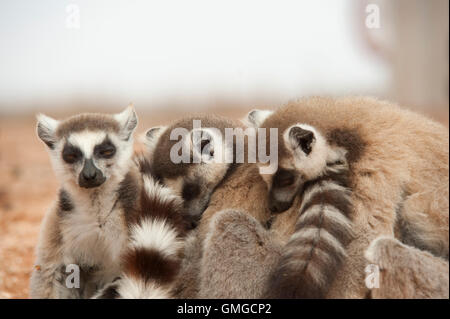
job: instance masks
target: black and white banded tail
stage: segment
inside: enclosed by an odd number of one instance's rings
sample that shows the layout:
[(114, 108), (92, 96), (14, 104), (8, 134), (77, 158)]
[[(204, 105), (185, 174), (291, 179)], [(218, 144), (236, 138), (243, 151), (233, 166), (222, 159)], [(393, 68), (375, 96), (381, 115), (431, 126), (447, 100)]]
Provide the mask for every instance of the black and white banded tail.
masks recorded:
[(161, 185), (152, 177), (149, 164), (141, 158), (139, 163), (143, 180), (140, 197), (140, 207), (137, 212), (128, 212), (127, 219), (130, 236), (129, 245), (123, 259), (123, 270), (121, 278), (105, 287), (95, 298), (111, 298), (142, 299), (172, 298), (173, 285), (180, 269), (180, 252), (183, 247), (186, 227), (185, 222), (181, 214), (182, 200), (169, 189)]
[(295, 227), (295, 231), (284, 248), (280, 261), (270, 276), (265, 296), (269, 298), (325, 298), (332, 283), (346, 256), (346, 247), (353, 237), (352, 224), (352, 214), (353, 210), (350, 197), (351, 193), (348, 187), (348, 167), (339, 164), (328, 166), (325, 173), (317, 179), (308, 182), (304, 185), (302, 202), (299, 212), (299, 216)]

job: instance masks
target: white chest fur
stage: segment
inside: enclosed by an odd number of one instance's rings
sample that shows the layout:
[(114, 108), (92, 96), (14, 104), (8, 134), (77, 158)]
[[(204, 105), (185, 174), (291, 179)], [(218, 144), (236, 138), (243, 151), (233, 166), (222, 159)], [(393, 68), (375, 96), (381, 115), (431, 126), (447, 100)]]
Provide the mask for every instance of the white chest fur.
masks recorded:
[(73, 210), (63, 217), (61, 233), (62, 232), (64, 264), (76, 264), (81, 267), (86, 266), (93, 266), (101, 271), (105, 271), (112, 274), (118, 272), (120, 268), (120, 258), (127, 241), (127, 232), (122, 209), (120, 203), (114, 198), (107, 198), (93, 205), (91, 201), (83, 203), (79, 203)]

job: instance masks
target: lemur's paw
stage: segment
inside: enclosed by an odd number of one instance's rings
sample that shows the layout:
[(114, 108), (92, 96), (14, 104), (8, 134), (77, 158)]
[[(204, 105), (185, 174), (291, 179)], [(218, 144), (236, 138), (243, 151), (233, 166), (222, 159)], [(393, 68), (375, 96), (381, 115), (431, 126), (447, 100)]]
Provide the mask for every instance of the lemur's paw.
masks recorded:
[(369, 263), (376, 264), (382, 269), (388, 268), (392, 261), (398, 258), (399, 252), (403, 252), (408, 249), (408, 248), (395, 238), (386, 236), (380, 236), (373, 240), (370, 244), (365, 253), (365, 257)]
[(449, 284), (448, 261), (416, 248), (404, 244), (394, 238), (382, 236), (375, 239), (369, 246), (365, 253), (368, 263), (378, 266), (378, 274), (374, 287), (367, 287), (371, 290), (371, 298), (387, 298), (448, 298)]

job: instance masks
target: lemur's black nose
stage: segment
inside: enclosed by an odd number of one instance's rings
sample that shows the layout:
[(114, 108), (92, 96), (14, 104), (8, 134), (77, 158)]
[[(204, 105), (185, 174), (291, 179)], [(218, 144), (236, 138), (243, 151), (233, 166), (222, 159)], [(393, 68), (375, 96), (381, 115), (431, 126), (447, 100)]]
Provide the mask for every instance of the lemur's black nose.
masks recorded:
[(88, 173), (84, 172), (83, 174), (83, 178), (87, 180), (90, 180), (95, 179), (96, 175), (96, 174), (95, 170), (94, 172), (90, 172)]
[(84, 165), (79, 177), (79, 184), (81, 187), (88, 188), (96, 187), (102, 184), (106, 179), (103, 175), (101, 171), (95, 166), (92, 159), (85, 159)]
[(97, 169), (94, 165), (92, 159), (86, 159), (85, 162), (85, 164), (82, 171), (83, 177), (84, 178), (87, 180), (95, 179), (95, 178), (97, 174)]

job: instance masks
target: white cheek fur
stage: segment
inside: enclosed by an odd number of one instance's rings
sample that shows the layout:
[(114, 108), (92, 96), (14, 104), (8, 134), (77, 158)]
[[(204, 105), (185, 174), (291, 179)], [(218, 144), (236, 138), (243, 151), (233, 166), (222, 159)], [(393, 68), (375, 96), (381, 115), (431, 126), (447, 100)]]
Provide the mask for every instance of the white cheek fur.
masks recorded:
[(82, 168), (81, 163), (69, 165), (63, 161), (62, 156), (62, 151), (66, 140), (60, 140), (55, 146), (54, 150), (50, 150), (50, 157), (51, 161), (55, 174), (58, 179), (62, 184), (72, 183), (77, 183), (77, 179), (78, 175)]

